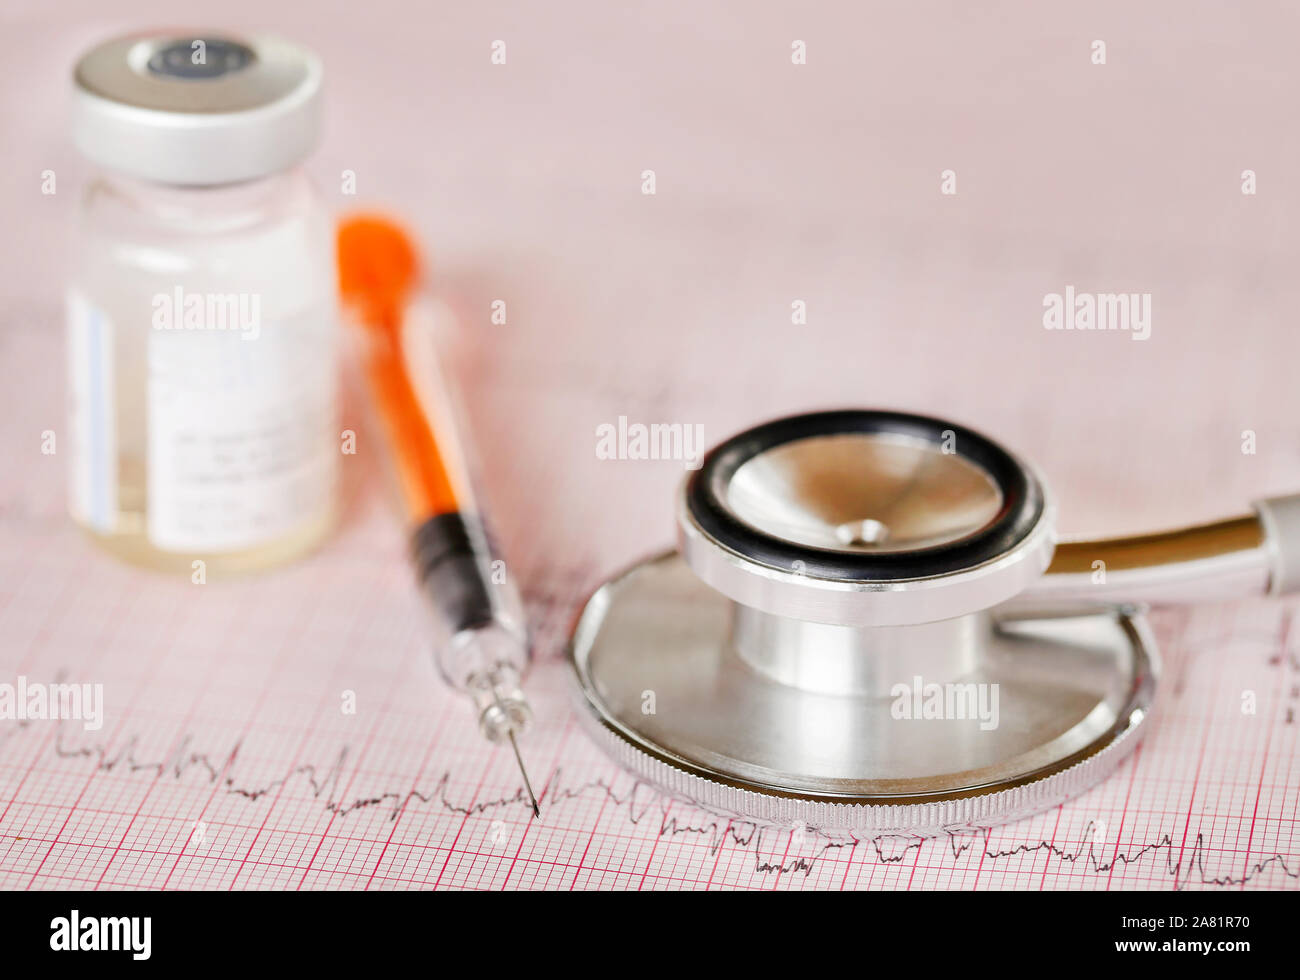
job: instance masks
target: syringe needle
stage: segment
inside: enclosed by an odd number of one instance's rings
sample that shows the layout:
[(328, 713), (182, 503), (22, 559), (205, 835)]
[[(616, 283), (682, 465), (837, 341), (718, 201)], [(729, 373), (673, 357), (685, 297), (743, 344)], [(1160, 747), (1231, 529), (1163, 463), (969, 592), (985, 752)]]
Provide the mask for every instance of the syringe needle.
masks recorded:
[(515, 738), (514, 730), (512, 729), (507, 733), (530, 799), (535, 819), (540, 819), (539, 803), (533, 790)]
[[(516, 725), (524, 722), (530, 715), (521, 694), (517, 702), (516, 714), (512, 715), (507, 709), (497, 687), (494, 683), (489, 689), (491, 698), (498, 713), (498, 717), (505, 723), (496, 729), (495, 739), (499, 739), (502, 726), (510, 743), (532, 806), (534, 818), (540, 820), (540, 808), (527, 773), (516, 739)], [(523, 709), (522, 718), (519, 713), (520, 705)]]

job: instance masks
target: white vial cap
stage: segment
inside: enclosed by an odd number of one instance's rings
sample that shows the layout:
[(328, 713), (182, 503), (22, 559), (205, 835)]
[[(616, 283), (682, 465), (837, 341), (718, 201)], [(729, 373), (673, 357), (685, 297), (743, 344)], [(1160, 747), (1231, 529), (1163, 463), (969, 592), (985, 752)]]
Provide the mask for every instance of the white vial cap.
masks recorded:
[(316, 145), (319, 130), (322, 65), (313, 53), (296, 45), (266, 37), (236, 38), (226, 34), (202, 33), (189, 36), (178, 33), (127, 36), (106, 42), (86, 53), (76, 65), (73, 122), (74, 141), (83, 154), (101, 166), (143, 179), (179, 185), (217, 185), (249, 180), (288, 169), (306, 157)]

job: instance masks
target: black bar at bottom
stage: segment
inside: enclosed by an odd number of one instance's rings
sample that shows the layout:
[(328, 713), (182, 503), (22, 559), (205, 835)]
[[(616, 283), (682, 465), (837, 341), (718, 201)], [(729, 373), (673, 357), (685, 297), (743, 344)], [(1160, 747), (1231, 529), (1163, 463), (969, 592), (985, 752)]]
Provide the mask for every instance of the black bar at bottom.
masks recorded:
[[(0, 952), (8, 969), (34, 960), (44, 967), (177, 970), (193, 966), (257, 973), (268, 967), (292, 967), (338, 976), (344, 968), (386, 975), (411, 966), (463, 972), (600, 971), (656, 960), (673, 973), (688, 949), (692, 966), (747, 967), (775, 945), (811, 969), (842, 962), (878, 969), (890, 963), (929, 972), (964, 967), (1048, 976), (1067, 963), (1166, 964), (1180, 970), (1195, 961), (1220, 974), (1239, 969), (1260, 953), (1269, 964), (1294, 961), (1297, 900), (1293, 893), (1197, 891), (1176, 893), (898, 892), (842, 893), (569, 895), (460, 893), (0, 892)], [(88, 948), (116, 944), (117, 950)]]

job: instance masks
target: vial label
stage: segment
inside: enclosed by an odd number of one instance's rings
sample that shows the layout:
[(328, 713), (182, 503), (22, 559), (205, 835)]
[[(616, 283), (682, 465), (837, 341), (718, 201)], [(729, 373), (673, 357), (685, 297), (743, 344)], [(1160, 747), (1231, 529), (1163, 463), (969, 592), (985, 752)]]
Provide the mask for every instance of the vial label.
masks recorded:
[(323, 515), (332, 504), (337, 458), (334, 442), (335, 380), (330, 345), (322, 338), (317, 316), (261, 324), (257, 332), (204, 330), (150, 330), (148, 347), (148, 537), (155, 547), (169, 551), (229, 551), (249, 549), (274, 540)]
[(113, 326), (105, 314), (88, 302), (80, 292), (72, 290), (67, 293), (67, 350), (69, 365), (70, 491), (69, 505), (74, 518), (83, 525), (105, 534), (114, 530), (118, 513), (118, 473)]

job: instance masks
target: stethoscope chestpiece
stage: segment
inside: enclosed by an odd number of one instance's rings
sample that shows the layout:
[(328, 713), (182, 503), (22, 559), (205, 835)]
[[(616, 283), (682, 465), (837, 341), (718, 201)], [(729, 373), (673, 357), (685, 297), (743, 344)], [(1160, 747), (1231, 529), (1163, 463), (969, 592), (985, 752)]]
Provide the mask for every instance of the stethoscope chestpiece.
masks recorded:
[(1096, 783), (1127, 753), (1149, 711), (1158, 661), (1140, 618), (1125, 608), (1094, 604), (1029, 614), (1008, 612), (1003, 605), (1040, 578), (1053, 556), (1055, 513), (1047, 488), (1031, 468), (987, 437), (942, 420), (893, 412), (859, 410), (815, 413), (776, 420), (738, 434), (715, 447), (682, 485), (677, 502), (679, 550), (643, 562), (598, 589), (575, 625), (570, 649), (585, 720), (608, 751), (640, 777), (705, 808), (743, 819), (836, 832), (928, 834), (998, 823), (1050, 807)]

